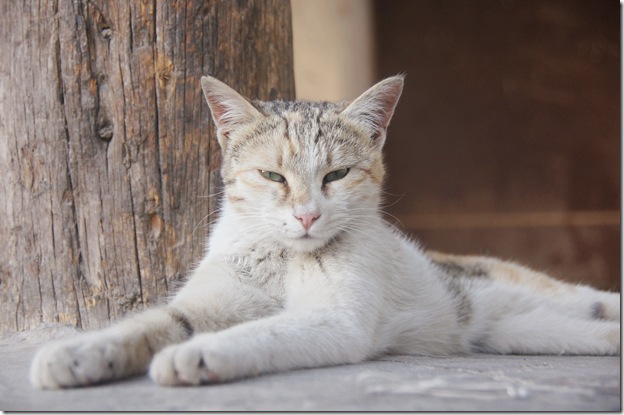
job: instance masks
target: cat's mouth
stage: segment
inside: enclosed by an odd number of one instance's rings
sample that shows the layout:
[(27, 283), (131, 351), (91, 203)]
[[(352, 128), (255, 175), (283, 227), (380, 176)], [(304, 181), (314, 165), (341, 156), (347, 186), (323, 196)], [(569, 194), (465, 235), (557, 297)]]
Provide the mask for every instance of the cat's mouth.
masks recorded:
[(321, 240), (320, 238), (316, 237), (313, 236), (308, 233), (306, 233), (302, 235), (295, 238), (294, 237), (295, 241), (298, 241), (304, 243), (309, 243), (320, 242)]
[(295, 236), (291, 237), (290, 240), (289, 247), (296, 251), (305, 252), (309, 252), (314, 251), (324, 246), (327, 242), (327, 238), (305, 232), (305, 233)]

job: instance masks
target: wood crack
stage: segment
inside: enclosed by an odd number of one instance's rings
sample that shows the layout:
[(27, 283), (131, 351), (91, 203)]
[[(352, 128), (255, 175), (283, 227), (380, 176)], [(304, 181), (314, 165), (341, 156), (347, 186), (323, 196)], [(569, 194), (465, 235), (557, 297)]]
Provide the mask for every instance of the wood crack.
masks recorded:
[[(67, 144), (66, 149), (66, 179), (69, 189), (65, 190), (71, 195), (71, 219), (66, 222), (73, 225), (73, 229), (70, 230), (74, 237), (75, 244), (70, 244), (73, 258), (77, 257), (77, 261), (73, 261), (74, 271), (73, 275), (78, 278), (79, 285), (84, 266), (82, 253), (80, 249), (81, 244), (79, 231), (74, 193), (74, 188), (71, 165), (71, 160), (70, 137), (68, 121), (65, 104), (65, 95), (63, 82), (62, 63), (62, 58), (59, 25), (60, 27), (59, 16), (58, 3), (54, 3), (55, 10), (54, 11), (55, 21), (54, 26), (55, 38), (54, 52), (56, 60), (57, 72), (57, 87), (63, 121), (63, 132)], [(75, 278), (72, 278), (72, 291), (75, 300), (76, 326), (83, 329), (82, 318)], [(84, 292), (82, 298), (84, 303)]]

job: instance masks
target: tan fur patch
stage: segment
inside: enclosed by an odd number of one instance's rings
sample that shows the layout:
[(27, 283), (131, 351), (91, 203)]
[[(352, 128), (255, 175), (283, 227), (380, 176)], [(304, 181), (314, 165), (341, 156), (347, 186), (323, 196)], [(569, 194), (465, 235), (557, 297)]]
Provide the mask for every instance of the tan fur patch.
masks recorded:
[(463, 267), (470, 267), (479, 266), (488, 270), (489, 276), (492, 280), (497, 280), (519, 285), (531, 287), (537, 291), (559, 293), (568, 293), (576, 289), (574, 285), (561, 281), (557, 280), (542, 273), (534, 271), (514, 263), (488, 257), (467, 255), (452, 255), (428, 250), (427, 255), (437, 262), (451, 262)]
[(376, 163), (374, 163), (372, 167), (370, 169), (362, 168), (361, 170), (370, 177), (373, 181), (375, 183), (379, 185), (383, 183), (385, 172), (385, 170), (380, 162)]

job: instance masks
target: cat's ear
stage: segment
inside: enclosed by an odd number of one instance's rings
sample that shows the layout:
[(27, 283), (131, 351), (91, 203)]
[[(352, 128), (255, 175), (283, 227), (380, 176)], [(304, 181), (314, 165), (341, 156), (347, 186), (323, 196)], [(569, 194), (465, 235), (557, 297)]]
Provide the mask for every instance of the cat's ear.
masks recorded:
[(234, 90), (224, 83), (210, 76), (203, 76), (201, 79), (201, 85), (206, 99), (211, 111), (212, 117), (217, 128), (217, 135), (220, 146), (224, 147), (231, 132), (261, 117), (261, 113), (252, 106), (250, 102)]
[(380, 147), (384, 144), (386, 136), (386, 131), (389, 124), (402, 91), (404, 80), (404, 75), (398, 75), (383, 80), (372, 87), (362, 94), (345, 108), (342, 113), (346, 116), (352, 119), (369, 130), (372, 138)]

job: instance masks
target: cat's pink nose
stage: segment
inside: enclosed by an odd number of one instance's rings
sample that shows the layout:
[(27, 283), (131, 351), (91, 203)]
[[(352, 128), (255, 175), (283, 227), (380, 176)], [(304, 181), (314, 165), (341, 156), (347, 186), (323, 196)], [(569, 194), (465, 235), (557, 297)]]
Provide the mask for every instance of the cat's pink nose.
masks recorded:
[(320, 213), (307, 213), (305, 214), (298, 214), (294, 215), (302, 224), (305, 230), (308, 231), (316, 220), (320, 217)]

